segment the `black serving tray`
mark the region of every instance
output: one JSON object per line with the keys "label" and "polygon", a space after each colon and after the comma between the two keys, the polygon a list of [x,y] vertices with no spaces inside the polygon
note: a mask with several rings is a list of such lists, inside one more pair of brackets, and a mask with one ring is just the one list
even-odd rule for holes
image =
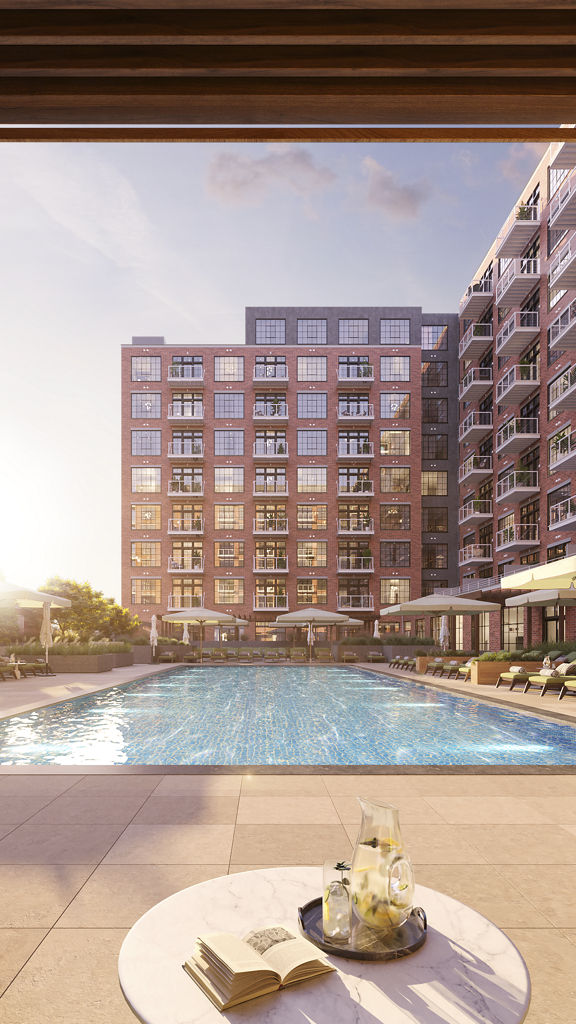
{"label": "black serving tray", "polygon": [[322,897],[317,897],[298,909],[299,927],[304,936],[315,945],[327,953],[351,959],[370,961],[385,961],[397,959],[411,954],[423,945],[427,936],[427,921],[425,911],[419,907],[413,908],[409,917],[403,925],[389,931],[384,931],[373,929],[353,918],[350,940],[346,943],[335,943],[324,937],[322,922]]}

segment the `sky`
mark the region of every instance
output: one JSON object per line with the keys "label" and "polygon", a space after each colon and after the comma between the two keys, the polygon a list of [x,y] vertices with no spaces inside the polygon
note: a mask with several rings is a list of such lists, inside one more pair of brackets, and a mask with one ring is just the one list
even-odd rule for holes
{"label": "sky", "polygon": [[4,227],[0,261],[2,339],[0,422],[0,577],[37,588],[53,574],[86,582],[120,600],[120,346],[136,335],[163,335],[169,344],[242,344],[245,305],[416,305],[431,313],[453,311],[545,148],[538,144],[128,144],[0,143],[0,221]]}

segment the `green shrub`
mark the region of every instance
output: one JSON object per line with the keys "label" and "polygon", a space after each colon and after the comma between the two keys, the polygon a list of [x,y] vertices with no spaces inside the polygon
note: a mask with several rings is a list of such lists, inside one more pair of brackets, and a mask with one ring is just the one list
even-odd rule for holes
{"label": "green shrub", "polygon": [[[68,656],[120,653],[126,653],[131,651],[131,645],[127,643],[99,641],[84,643],[59,643],[51,646],[48,651],[49,655]],[[18,655],[44,655],[44,649],[37,640],[28,643],[12,647],[9,652]]]}

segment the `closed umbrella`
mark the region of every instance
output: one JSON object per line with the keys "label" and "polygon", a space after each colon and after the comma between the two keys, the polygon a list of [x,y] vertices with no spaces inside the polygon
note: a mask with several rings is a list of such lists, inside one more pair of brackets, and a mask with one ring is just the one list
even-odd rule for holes
{"label": "closed umbrella", "polygon": [[158,641],[157,621],[157,617],[154,613],[151,618],[150,637],[150,643],[152,650],[152,657],[154,658]]}
{"label": "closed umbrella", "polygon": [[43,606],[43,614],[40,635],[40,643],[44,646],[45,652],[45,673],[48,674],[48,650],[52,643],[52,630],[50,616],[50,602],[45,602]]}
{"label": "closed umbrella", "polygon": [[440,647],[444,650],[448,649],[450,633],[449,630],[448,616],[444,614],[441,619],[439,638]]}
{"label": "closed umbrella", "polygon": [[43,618],[39,641],[45,646],[45,673],[49,674],[47,649],[51,645],[52,639],[50,620],[50,608],[54,606],[62,608],[67,608],[71,606],[71,600],[45,592],[38,591],[5,581],[0,581],[0,605],[27,608],[43,608]]}
{"label": "closed umbrella", "polygon": [[196,624],[200,626],[200,662],[202,662],[203,651],[204,631],[205,625],[235,625],[237,620],[235,616],[227,613],[209,610],[201,606],[167,614],[161,617],[165,621]]}
{"label": "closed umbrella", "polygon": [[380,634],[379,621],[377,618],[374,623],[374,627],[373,634],[374,639],[378,639],[380,638]]}
{"label": "closed umbrella", "polygon": [[190,640],[188,627],[188,623],[186,622],[185,621],[184,625],[182,637],[182,641],[186,644],[189,644]]}

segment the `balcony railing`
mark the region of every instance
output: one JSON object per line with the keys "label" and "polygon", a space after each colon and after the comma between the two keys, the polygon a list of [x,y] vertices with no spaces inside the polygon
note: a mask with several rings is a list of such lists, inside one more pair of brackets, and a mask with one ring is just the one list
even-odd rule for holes
{"label": "balcony railing", "polygon": [[540,202],[533,204],[521,203],[516,206],[505,224],[497,244],[496,255],[499,258],[519,257],[525,249],[540,225]]}
{"label": "balcony railing", "polygon": [[491,431],[493,424],[493,416],[492,412],[479,412],[475,411],[468,414],[459,426],[459,441],[470,443],[477,441]]}
{"label": "balcony railing", "polygon": [[459,399],[462,401],[470,401],[478,398],[489,389],[493,381],[493,373],[492,368],[484,367],[477,367],[469,370],[463,378],[460,384],[459,391]]}
{"label": "balcony railing", "polygon": [[476,522],[484,521],[491,518],[493,514],[493,504],[491,500],[485,499],[473,499],[467,501],[460,507],[458,517],[459,524],[466,524],[470,525]]}
{"label": "balcony railing", "polygon": [[479,357],[493,340],[493,328],[491,323],[472,323],[468,328],[462,337],[459,344],[459,357],[468,359]]}
{"label": "balcony railing", "polygon": [[515,497],[522,498],[528,495],[539,491],[539,478],[538,471],[521,469],[517,471],[513,471],[497,481],[496,492],[496,501],[507,500]]}
{"label": "balcony railing", "polygon": [[173,534],[202,534],[204,530],[204,521],[203,517],[195,517],[183,516],[168,519],[168,533]]}
{"label": "balcony railing", "polygon": [[338,556],[337,561],[337,566],[338,572],[349,573],[370,573],[374,571],[374,558],[370,556],[350,555],[346,556]]}
{"label": "balcony railing", "polygon": [[198,481],[194,480],[190,481],[178,480],[172,480],[168,482],[168,495],[174,496],[187,495],[193,494],[197,496],[202,496],[204,492],[203,481]]}
{"label": "balcony railing", "polygon": [[536,364],[514,365],[497,384],[496,393],[497,403],[506,403],[517,404],[539,385],[540,381],[539,368]]}
{"label": "balcony railing", "polygon": [[549,392],[549,402],[550,410],[556,412],[576,408],[576,366],[572,366],[563,373],[550,385]]}
{"label": "balcony railing", "polygon": [[572,174],[568,179],[560,188],[551,200],[549,213],[550,221],[550,228],[554,230],[562,230],[576,227],[576,177]]}
{"label": "balcony railing", "polygon": [[168,594],[168,610],[171,611],[185,610],[197,607],[203,607],[205,604],[205,595],[204,592],[201,594],[188,595]]}
{"label": "balcony railing", "polygon": [[479,479],[487,477],[492,473],[492,457],[488,456],[470,455],[459,468],[459,482],[461,483],[468,479]]}
{"label": "balcony railing", "polygon": [[168,558],[168,571],[172,572],[187,571],[204,573],[204,558],[201,556],[185,555],[181,558],[171,557]]}
{"label": "balcony railing", "polygon": [[288,596],[279,594],[253,594],[253,610],[266,610],[271,611],[280,610],[284,611],[288,609]]}
{"label": "balcony railing", "polygon": [[201,384],[204,380],[204,370],[202,366],[196,365],[184,365],[171,365],[168,369],[168,373],[167,378],[169,382],[181,383],[183,381],[188,381]]}
{"label": "balcony railing", "polygon": [[338,496],[347,496],[351,494],[361,494],[364,496],[374,496],[374,485],[372,480],[357,480],[353,481],[343,480],[338,480]]}
{"label": "balcony railing", "polygon": [[261,555],[257,554],[253,558],[253,572],[260,572],[264,571],[273,572],[288,572],[288,559],[286,555],[282,556]]}
{"label": "balcony railing", "polygon": [[576,497],[570,497],[550,507],[549,530],[573,528],[576,524]]}
{"label": "balcony railing", "polygon": [[550,348],[560,348],[564,350],[569,350],[576,347],[576,300],[568,305],[552,323],[549,328],[549,342]]}
{"label": "balcony railing", "polygon": [[265,517],[258,517],[253,520],[253,532],[267,534],[286,534],[289,532],[288,523],[288,519],[284,517],[269,518]]}
{"label": "balcony railing", "polygon": [[360,595],[338,594],[337,601],[337,610],[348,611],[369,611],[374,609],[374,600],[373,595]]}
{"label": "balcony railing", "polygon": [[175,458],[183,457],[200,458],[204,457],[204,445],[202,441],[182,440],[169,442],[168,447],[168,457]]}
{"label": "balcony railing", "polygon": [[512,524],[498,531],[496,535],[496,550],[501,550],[506,549],[513,550],[533,546],[539,542],[539,528],[537,524],[521,524]]}
{"label": "balcony railing", "polygon": [[255,364],[253,371],[253,381],[258,383],[265,382],[267,383],[277,381],[287,382],[289,379],[288,372],[288,368],[286,364],[269,365],[267,364]]}
{"label": "balcony railing", "polygon": [[337,444],[337,450],[338,458],[374,458],[374,443],[370,441],[347,440],[340,440]]}
{"label": "balcony railing", "polygon": [[345,365],[339,365],[338,370],[338,382],[346,383],[357,382],[357,381],[368,384],[374,382],[374,368],[371,364],[363,364]]}
{"label": "balcony railing", "polygon": [[540,277],[540,260],[536,258],[522,258],[512,260],[503,273],[497,283],[495,299],[498,306],[512,306],[521,304],[539,281]]}
{"label": "balcony railing", "polygon": [[261,439],[255,441],[253,445],[253,458],[288,458],[288,446],[286,441],[278,441]]}
{"label": "balcony railing", "polygon": [[571,431],[566,435],[552,440],[549,449],[549,469],[555,469],[562,468],[571,470],[576,469],[576,431]]}
{"label": "balcony railing", "polygon": [[204,407],[202,402],[195,402],[197,403],[173,404],[168,404],[168,418],[179,420],[200,420],[204,418]]}
{"label": "balcony railing", "polygon": [[253,418],[259,420],[267,419],[272,420],[288,420],[288,405],[284,402],[278,403],[255,403],[253,407]]}
{"label": "balcony railing", "polygon": [[557,255],[550,264],[549,273],[549,280],[550,288],[555,289],[567,289],[576,287],[576,242],[573,237],[567,244],[563,246]]}
{"label": "balcony railing", "polygon": [[496,352],[498,356],[508,357],[512,355],[517,355],[535,339],[539,332],[539,311],[519,311],[514,313],[505,321],[496,338]]}
{"label": "balcony railing", "polygon": [[460,549],[458,559],[459,566],[478,564],[483,564],[491,562],[493,558],[492,549],[492,544],[486,543],[480,543],[476,544],[470,544]]}
{"label": "balcony railing", "polygon": [[489,277],[476,282],[470,285],[465,293],[460,300],[459,307],[460,316],[472,317],[479,314],[491,300],[493,296],[493,279]]}
{"label": "balcony railing", "polygon": [[277,479],[278,480],[271,479],[263,482],[253,481],[253,496],[287,496],[289,492],[288,489],[288,481]]}
{"label": "balcony railing", "polygon": [[346,405],[339,403],[337,415],[339,420],[374,420],[374,404],[354,404]]}
{"label": "balcony railing", "polygon": [[511,452],[521,450],[539,439],[539,422],[537,417],[521,417],[512,419],[503,426],[496,434],[496,451],[501,453],[506,451]]}
{"label": "balcony railing", "polygon": [[374,518],[343,517],[337,519],[337,532],[340,534],[374,534]]}

